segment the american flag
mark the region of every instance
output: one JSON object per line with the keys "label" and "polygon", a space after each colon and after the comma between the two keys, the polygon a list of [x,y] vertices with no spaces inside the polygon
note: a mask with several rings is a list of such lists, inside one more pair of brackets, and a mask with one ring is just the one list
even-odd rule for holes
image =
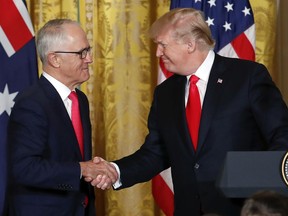
{"label": "american flag", "polygon": [[[187,8],[191,7],[203,11],[205,16],[206,22],[209,26],[212,32],[213,37],[216,41],[215,52],[223,56],[245,59],[255,61],[255,27],[252,9],[248,0],[171,0],[170,9],[177,8]],[[152,191],[155,201],[167,216],[172,216],[174,209],[173,185],[171,176],[170,168],[157,175],[152,181]],[[158,83],[160,83],[172,75],[172,74],[165,69],[161,61],[160,62],[160,68],[158,76]]]}
{"label": "american flag", "polygon": [[38,76],[37,71],[37,62],[33,27],[24,1],[20,0],[0,0],[0,168],[1,172],[0,179],[0,215],[5,215],[5,199],[7,179],[7,155],[6,136],[8,119],[14,104],[14,99],[20,90],[21,90],[36,80]]}

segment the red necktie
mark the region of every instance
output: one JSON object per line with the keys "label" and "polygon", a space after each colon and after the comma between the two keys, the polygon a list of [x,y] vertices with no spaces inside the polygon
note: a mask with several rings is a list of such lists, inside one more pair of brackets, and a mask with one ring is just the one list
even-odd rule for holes
{"label": "red necktie", "polygon": [[74,129],[78,142],[82,158],[84,157],[84,148],[83,131],[82,123],[81,119],[79,106],[78,97],[75,91],[72,91],[68,97],[72,101],[71,118]]}
{"label": "red necktie", "polygon": [[[83,130],[80,112],[79,106],[78,97],[75,91],[72,91],[68,96],[71,101],[72,101],[71,118],[74,129],[78,142],[82,158],[84,158],[84,143],[83,134]],[[82,203],[85,208],[87,207],[88,203],[88,197],[86,194],[84,202]]]}
{"label": "red necktie", "polygon": [[197,83],[199,79],[197,76],[193,75],[190,78],[189,96],[188,99],[186,107],[186,116],[189,130],[192,141],[195,150],[197,148],[198,140],[199,127],[200,123],[201,111],[201,106],[199,93],[198,88],[196,84]]}

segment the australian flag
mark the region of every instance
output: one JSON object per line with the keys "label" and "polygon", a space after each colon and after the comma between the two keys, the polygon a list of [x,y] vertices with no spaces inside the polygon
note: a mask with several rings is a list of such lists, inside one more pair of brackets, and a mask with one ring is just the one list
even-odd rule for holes
{"label": "australian flag", "polygon": [[[214,51],[223,56],[245,59],[255,61],[255,27],[252,9],[248,0],[171,0],[170,9],[179,8],[194,8],[203,11],[206,22],[210,28],[214,39],[215,39],[216,43]],[[168,216],[172,216],[174,211],[174,194],[170,168],[153,178],[152,183],[152,192],[156,202],[164,213]],[[160,59],[160,70],[158,76],[158,84],[173,74],[166,70]],[[218,80],[218,82],[222,82],[222,80]]]}
{"label": "australian flag", "polygon": [[37,80],[38,76],[37,69],[37,61],[35,45],[34,30],[24,1],[20,0],[0,0],[0,173],[0,215],[5,215],[5,207],[7,203],[6,197],[7,181],[7,153],[6,138],[8,119],[14,104],[14,99],[19,92],[20,91]]}

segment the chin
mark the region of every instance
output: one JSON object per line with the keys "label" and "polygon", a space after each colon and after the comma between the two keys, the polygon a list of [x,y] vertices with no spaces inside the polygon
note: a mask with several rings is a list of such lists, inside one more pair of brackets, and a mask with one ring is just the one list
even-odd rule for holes
{"label": "chin", "polygon": [[89,80],[90,76],[88,73],[88,76],[86,76],[83,82],[84,82],[88,80]]}
{"label": "chin", "polygon": [[166,69],[170,71],[174,69],[172,68],[175,68],[173,64],[169,61],[165,61],[167,62],[164,62],[164,65]]}
{"label": "chin", "polygon": [[83,79],[85,79],[85,81],[89,79],[90,78],[90,74],[88,68],[87,71],[86,69],[84,73],[83,71],[83,75],[82,73],[83,76]]}

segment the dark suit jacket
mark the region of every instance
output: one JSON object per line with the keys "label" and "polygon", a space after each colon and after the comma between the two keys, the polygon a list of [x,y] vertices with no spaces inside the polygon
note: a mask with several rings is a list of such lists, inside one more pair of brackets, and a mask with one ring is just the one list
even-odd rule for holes
{"label": "dark suit jacket", "polygon": [[174,189],[175,215],[180,216],[189,214],[195,216],[200,215],[200,207],[204,213],[218,213],[224,216],[239,215],[241,204],[236,206],[237,200],[227,200],[215,186],[215,182],[224,160],[227,151],[284,150],[288,150],[288,111],[279,91],[275,86],[267,70],[263,65],[249,61],[227,58],[216,55],[211,71],[203,104],[199,135],[199,141],[197,151],[193,149],[187,126],[185,114],[185,93],[186,77],[177,75],[171,77],[155,88],[153,101],[148,120],[149,133],[146,138],[145,142],[137,152],[116,162],[119,166],[121,174],[122,188],[128,187],[136,183],[143,182],[149,180],[161,171],[171,166]]}
{"label": "dark suit jacket", "polygon": [[[83,161],[79,148],[76,136],[74,132],[73,126],[62,100],[55,88],[42,76],[37,84],[36,84],[17,96],[10,118],[8,133],[8,145],[10,148],[10,159],[11,177],[10,181],[11,189],[10,204],[10,215],[21,215],[49,216],[54,215],[61,216],[74,216],[95,215],[94,198],[94,190],[89,184],[80,179],[80,168],[79,161]],[[86,96],[80,91],[76,89],[79,99],[80,109],[84,132],[85,160],[91,160],[91,125],[89,117],[89,106]],[[89,199],[88,207],[84,208],[83,203],[87,195]]]}

